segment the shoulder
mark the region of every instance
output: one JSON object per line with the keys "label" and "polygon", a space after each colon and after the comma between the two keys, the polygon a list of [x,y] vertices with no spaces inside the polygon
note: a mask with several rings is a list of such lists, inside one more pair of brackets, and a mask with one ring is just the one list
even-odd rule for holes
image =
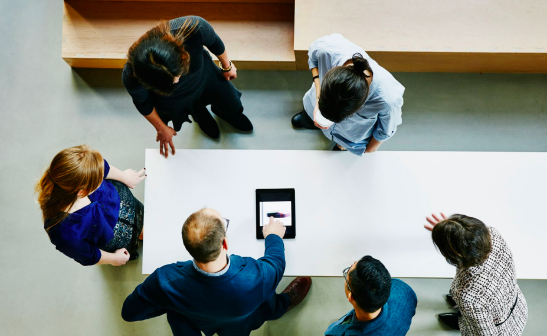
{"label": "shoulder", "polygon": [[87,235],[88,231],[95,222],[102,220],[97,211],[96,203],[92,203],[87,206],[73,213],[71,213],[59,223],[49,230],[49,234],[52,241],[54,240],[65,245],[78,244],[78,241],[83,240]]}
{"label": "shoulder", "polygon": [[400,300],[404,300],[408,301],[415,306],[417,301],[417,297],[414,291],[408,284],[403,281],[399,279],[393,278],[392,281],[390,299],[391,300],[392,298]]}
{"label": "shoulder", "polygon": [[390,73],[373,60],[369,63],[374,73],[373,77],[373,81],[376,87],[372,97],[380,100],[384,103],[386,107],[392,110],[401,108],[404,102],[403,98],[405,87],[396,80],[391,73]]}
{"label": "shoulder", "polygon": [[134,75],[133,72],[133,68],[131,64],[127,63],[124,66],[122,73],[122,81],[124,85],[125,88],[129,90],[134,89],[132,90],[139,89],[144,89],[144,87]]}

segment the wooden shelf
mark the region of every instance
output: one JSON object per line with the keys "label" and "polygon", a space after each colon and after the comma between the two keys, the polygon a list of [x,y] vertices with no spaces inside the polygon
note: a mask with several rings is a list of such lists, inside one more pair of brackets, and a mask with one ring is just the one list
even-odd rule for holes
{"label": "wooden shelf", "polygon": [[517,1],[511,0],[471,0],[449,1],[428,0],[396,1],[362,0],[349,2],[338,0],[295,0],[295,48],[297,69],[307,69],[307,53],[309,45],[319,37],[337,32],[359,45],[389,71],[478,72],[516,72],[547,73],[547,25],[545,21],[547,2],[540,0]]}
{"label": "wooden shelf", "polygon": [[64,2],[62,57],[73,67],[110,68],[122,68],[125,63],[128,49],[139,37],[163,19],[168,20],[187,15],[198,15],[209,21],[224,42],[231,58],[239,69],[270,69],[295,70],[294,41],[294,5],[290,3],[226,3],[221,6],[217,3],[117,1],[90,1],[74,0]]}

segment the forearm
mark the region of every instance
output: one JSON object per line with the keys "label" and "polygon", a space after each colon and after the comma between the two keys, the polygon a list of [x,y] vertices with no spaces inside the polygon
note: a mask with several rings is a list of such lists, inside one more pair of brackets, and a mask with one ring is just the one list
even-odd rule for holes
{"label": "forearm", "polygon": [[377,140],[373,137],[372,137],[365,150],[365,153],[369,153],[374,152],[379,148],[382,143],[382,142]]}
{"label": "forearm", "polygon": [[109,171],[107,176],[106,179],[119,181],[125,184],[127,184],[126,181],[127,176],[126,173],[111,165],[110,167],[110,171]]}
{"label": "forearm", "polygon": [[114,253],[111,253],[100,250],[101,254],[101,258],[100,259],[97,263],[96,265],[105,264],[112,264],[114,260]]}
{"label": "forearm", "polygon": [[[315,78],[314,81],[316,93],[316,98],[319,99],[320,91],[321,87],[319,78]],[[313,77],[315,77],[319,75],[318,68],[313,68],[312,70],[311,68],[312,76]]]}
{"label": "forearm", "polygon": [[162,121],[157,112],[155,108],[155,106],[151,114],[144,116],[154,127],[157,131],[161,130],[162,128],[166,127],[166,124]]}
{"label": "forearm", "polygon": [[230,67],[230,60],[228,56],[227,51],[226,51],[220,55],[217,55],[217,59],[218,58],[220,63],[221,63],[222,68],[227,69]]}

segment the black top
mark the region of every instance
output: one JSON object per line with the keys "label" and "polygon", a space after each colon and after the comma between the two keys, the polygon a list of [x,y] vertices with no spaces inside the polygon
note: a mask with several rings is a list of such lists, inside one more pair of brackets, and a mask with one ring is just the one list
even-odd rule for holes
{"label": "black top", "polygon": [[[172,94],[168,97],[163,97],[145,88],[133,75],[133,71],[131,65],[126,62],[122,75],[122,80],[125,87],[131,96],[134,104],[140,113],[145,116],[150,114],[155,106],[157,110],[169,110],[175,102],[180,103],[180,98],[188,97],[201,90],[206,81],[209,71],[204,70],[204,68],[210,66],[212,62],[210,58],[204,50],[204,46],[208,48],[214,55],[222,55],[225,51],[225,47],[222,41],[208,22],[202,18],[197,16],[187,16],[170,20],[171,30],[174,35],[187,18],[198,21],[197,25],[193,33],[184,43],[185,50],[190,54],[190,63],[189,72],[180,78],[178,83],[174,84],[175,88]],[[158,103],[160,103],[161,108],[158,108]]]}

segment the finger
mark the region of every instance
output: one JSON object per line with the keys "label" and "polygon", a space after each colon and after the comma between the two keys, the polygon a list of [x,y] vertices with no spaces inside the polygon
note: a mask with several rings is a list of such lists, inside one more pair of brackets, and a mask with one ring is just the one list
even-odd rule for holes
{"label": "finger", "polygon": [[160,142],[160,153],[163,157],[164,156],[163,149],[163,143]]}
{"label": "finger", "polygon": [[432,214],[432,217],[438,222],[442,221],[434,214]]}
{"label": "finger", "polygon": [[428,217],[426,217],[426,219],[431,225],[435,225],[437,223],[435,221]]}
{"label": "finger", "polygon": [[139,177],[140,176],[143,175],[145,172],[145,168],[142,169],[137,173]]}
{"label": "finger", "polygon": [[267,225],[270,225],[276,221],[274,219],[271,215],[269,218],[269,224]]}
{"label": "finger", "polygon": [[168,149],[168,145],[167,142],[164,142],[164,150],[165,158],[167,158],[169,153]]}
{"label": "finger", "polygon": [[146,175],[142,175],[144,176],[140,176],[138,182],[140,182],[146,178],[148,176]]}
{"label": "finger", "polygon": [[443,213],[441,211],[441,216],[444,217],[442,218],[446,220],[447,218],[447,216]]}
{"label": "finger", "polygon": [[427,225],[424,225],[425,229],[429,230],[430,231],[434,230],[433,229],[433,226],[429,225],[425,224]]}
{"label": "finger", "polygon": [[172,139],[169,143],[170,148],[171,146],[172,153],[174,156],[175,152],[175,147],[173,142]]}

